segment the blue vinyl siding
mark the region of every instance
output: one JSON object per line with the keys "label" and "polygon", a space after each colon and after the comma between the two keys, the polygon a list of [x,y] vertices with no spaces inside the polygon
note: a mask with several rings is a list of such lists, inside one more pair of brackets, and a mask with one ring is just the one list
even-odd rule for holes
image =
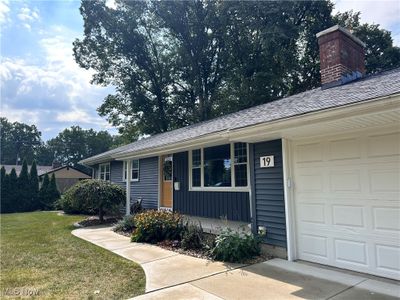
{"label": "blue vinyl siding", "polygon": [[[139,180],[131,182],[131,203],[139,198],[143,198],[142,203],[144,208],[149,209],[158,209],[158,157],[153,157],[149,158],[140,159]],[[119,161],[112,161],[111,164],[111,182],[115,183],[119,185],[124,188],[126,187],[126,182],[123,181],[123,162]]]}
{"label": "blue vinyl siding", "polygon": [[228,220],[250,222],[250,215],[249,192],[225,192],[189,191],[188,160],[188,152],[181,152],[173,155],[173,176],[175,182],[180,182],[180,190],[178,191],[174,190],[173,196],[174,198],[173,202],[174,210],[184,214],[202,217],[215,218],[227,217]]}
{"label": "blue vinyl siding", "polygon": [[[281,140],[275,140],[266,142],[258,143],[251,145],[251,159],[254,163],[251,167],[253,174],[252,191],[253,189],[253,211],[256,217],[254,221],[255,229],[259,226],[265,226],[267,230],[267,235],[265,239],[265,243],[286,248],[286,225],[285,214],[284,191],[283,169],[282,152],[282,144]],[[274,155],[275,167],[267,168],[260,168],[260,157],[269,155]]]}

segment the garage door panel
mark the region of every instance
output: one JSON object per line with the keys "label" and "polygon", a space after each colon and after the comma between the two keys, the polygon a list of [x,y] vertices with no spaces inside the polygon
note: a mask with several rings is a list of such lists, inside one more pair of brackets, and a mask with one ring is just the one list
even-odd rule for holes
{"label": "garage door panel", "polygon": [[299,174],[299,175],[296,182],[296,189],[300,192],[323,192],[323,176],[322,172],[320,173],[315,172],[311,174]]}
{"label": "garage door panel", "polygon": [[322,204],[307,203],[303,203],[300,207],[299,205],[298,214],[299,218],[301,222],[324,224],[326,223],[325,216],[325,206]]}
{"label": "garage door panel", "polygon": [[328,238],[324,236],[320,236],[312,234],[302,234],[300,239],[299,242],[299,249],[300,247],[302,253],[306,255],[314,257],[318,259],[321,259],[328,260],[328,245],[327,247]]}
{"label": "garage door panel", "polygon": [[388,134],[369,136],[367,139],[367,152],[368,156],[372,158],[376,157],[393,156],[400,156],[400,133],[388,133]]}
{"label": "garage door panel", "polygon": [[373,212],[374,228],[375,230],[394,231],[400,232],[400,208],[396,207],[374,207],[372,208]]}
{"label": "garage door panel", "polygon": [[329,141],[328,143],[329,151],[329,156],[328,160],[340,160],[357,159],[361,158],[361,151],[360,144],[359,140],[355,138],[350,138],[352,139],[345,139]]}
{"label": "garage door panel", "polygon": [[369,170],[369,182],[371,189],[372,193],[400,193],[400,186],[399,184],[400,180],[399,173],[398,169],[391,169],[387,170]]}
{"label": "garage door panel", "polygon": [[365,210],[362,206],[340,205],[332,205],[332,215],[333,225],[338,225],[354,227],[360,227],[365,228],[366,224],[365,223]]}
{"label": "garage door panel", "polygon": [[350,171],[334,171],[330,172],[330,190],[333,192],[361,192],[361,178],[360,171],[356,170],[352,170]]}
{"label": "garage door panel", "polygon": [[310,144],[306,144],[298,145],[297,148],[297,152],[296,150],[297,157],[296,161],[300,164],[304,163],[317,162],[321,162],[323,158],[323,147],[322,143],[308,143]]}
{"label": "garage door panel", "polygon": [[377,263],[377,268],[383,271],[390,272],[400,272],[400,248],[395,246],[387,245],[375,244],[376,249]]}
{"label": "garage door panel", "polygon": [[294,143],[292,150],[293,154],[293,162],[297,247],[297,258],[311,261],[397,279],[400,279],[400,141],[400,133],[390,132],[378,135],[366,132],[344,138],[332,138],[326,137],[319,140]]}
{"label": "garage door panel", "polygon": [[368,265],[367,256],[367,246],[366,242],[360,241],[349,240],[341,239],[334,239],[335,253],[335,257],[336,261],[343,263],[350,264],[354,264],[366,266]]}

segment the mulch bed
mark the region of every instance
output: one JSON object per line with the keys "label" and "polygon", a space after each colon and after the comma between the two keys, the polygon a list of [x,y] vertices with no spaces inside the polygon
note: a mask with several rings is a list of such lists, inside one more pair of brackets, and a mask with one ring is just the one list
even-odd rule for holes
{"label": "mulch bed", "polygon": [[93,226],[103,225],[114,224],[118,222],[119,220],[119,219],[114,217],[110,217],[104,218],[104,221],[102,222],[101,223],[97,216],[91,216],[79,222],[75,223],[74,222],[74,226],[79,228]]}

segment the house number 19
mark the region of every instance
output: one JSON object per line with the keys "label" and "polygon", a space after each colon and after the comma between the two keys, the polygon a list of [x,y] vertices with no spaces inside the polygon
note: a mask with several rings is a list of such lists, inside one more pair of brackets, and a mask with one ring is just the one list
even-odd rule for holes
{"label": "house number 19", "polygon": [[260,167],[263,168],[274,167],[274,156],[272,155],[270,156],[266,156],[260,157]]}

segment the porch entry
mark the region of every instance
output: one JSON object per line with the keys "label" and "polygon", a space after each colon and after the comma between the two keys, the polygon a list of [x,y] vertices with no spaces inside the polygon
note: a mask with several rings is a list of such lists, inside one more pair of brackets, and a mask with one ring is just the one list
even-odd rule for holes
{"label": "porch entry", "polygon": [[173,197],[173,160],[172,155],[164,155],[166,156],[161,156],[161,168],[160,166],[161,173],[161,181],[160,186],[161,184],[160,195],[160,206],[161,208],[165,208],[172,209]]}

